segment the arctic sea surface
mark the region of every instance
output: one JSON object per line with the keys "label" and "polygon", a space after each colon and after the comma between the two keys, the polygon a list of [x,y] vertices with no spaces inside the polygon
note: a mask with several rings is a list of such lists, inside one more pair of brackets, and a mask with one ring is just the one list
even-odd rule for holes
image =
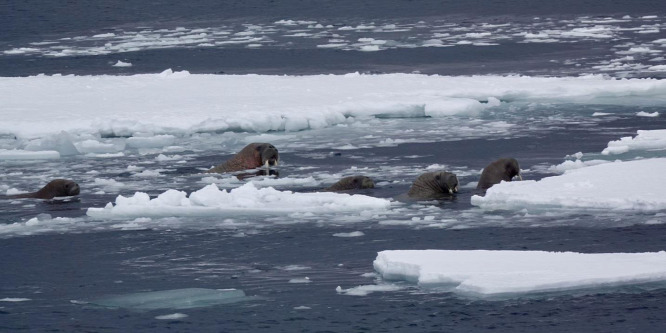
{"label": "arctic sea surface", "polygon": [[[0,4],[0,292],[0,330],[88,332],[167,331],[220,332],[470,332],[488,330],[507,332],[662,332],[666,327],[666,178],[666,4],[662,1],[396,1],[152,1],[107,1],[94,4],[35,1]],[[280,151],[280,161],[269,174],[252,177],[204,173],[252,142],[271,142]],[[461,185],[458,194],[448,200],[412,201],[405,194],[421,173],[440,170],[456,173]],[[519,160],[523,180],[494,185],[485,195],[475,189],[484,166],[502,156]],[[13,199],[2,196],[36,191],[55,178],[74,179],[81,187],[80,196],[58,200]],[[371,176],[375,188],[344,193],[322,192],[342,176]]]}

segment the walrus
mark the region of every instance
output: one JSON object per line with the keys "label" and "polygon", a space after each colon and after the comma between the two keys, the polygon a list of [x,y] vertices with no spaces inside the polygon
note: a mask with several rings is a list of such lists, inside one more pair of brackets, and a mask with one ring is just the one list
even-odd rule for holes
{"label": "walrus", "polygon": [[407,194],[410,198],[417,199],[436,199],[448,197],[458,192],[458,180],[456,175],[452,173],[444,171],[437,171],[433,172],[429,172],[422,174],[414,181]]}
{"label": "walrus", "polygon": [[518,161],[514,158],[501,158],[491,163],[483,169],[481,176],[477,185],[477,190],[485,190],[502,181],[511,181],[517,175],[521,181],[522,177],[520,174],[520,169]]}
{"label": "walrus", "polygon": [[75,196],[79,194],[80,190],[79,185],[75,182],[71,180],[63,179],[56,179],[51,181],[37,192],[28,193],[13,195],[5,196],[8,198],[25,198],[48,199],[52,199],[55,197],[60,197]]}
{"label": "walrus", "polygon": [[252,169],[263,166],[275,166],[278,164],[279,158],[278,150],[272,144],[266,143],[251,143],[246,146],[239,152],[230,159],[219,165],[208,170],[207,173],[222,173],[239,171],[243,170]]}
{"label": "walrus", "polygon": [[356,190],[361,189],[374,188],[374,183],[372,179],[368,177],[364,176],[349,176],[343,178],[329,187],[323,190],[326,191],[332,191],[330,192],[341,191]]}

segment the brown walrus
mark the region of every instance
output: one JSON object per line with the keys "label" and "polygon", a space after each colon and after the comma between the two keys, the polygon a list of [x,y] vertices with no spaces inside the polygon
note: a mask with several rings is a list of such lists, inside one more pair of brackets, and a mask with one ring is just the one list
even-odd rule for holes
{"label": "brown walrus", "polygon": [[239,152],[230,159],[219,165],[208,170],[207,173],[219,173],[232,172],[255,168],[263,166],[274,166],[278,164],[279,158],[278,150],[272,144],[266,143],[251,143],[246,146]]}
{"label": "brown walrus", "polygon": [[428,172],[420,175],[413,183],[407,194],[410,198],[417,199],[436,199],[448,197],[458,192],[458,180],[456,175],[452,173],[444,171],[437,171],[433,172]]}
{"label": "brown walrus", "polygon": [[356,190],[361,189],[374,188],[374,183],[372,179],[368,177],[364,176],[349,176],[343,178],[329,187],[323,190],[326,191],[339,191]]}
{"label": "brown walrus", "polygon": [[511,181],[517,175],[521,181],[522,177],[520,174],[520,169],[518,161],[513,158],[501,158],[491,163],[483,169],[481,176],[477,185],[477,189],[481,190],[485,190],[502,181]]}
{"label": "brown walrus", "polygon": [[79,194],[80,190],[79,185],[75,182],[70,180],[64,179],[56,179],[51,181],[37,192],[27,193],[7,196],[7,198],[25,198],[48,199],[52,199],[55,197],[61,197],[74,196]]}

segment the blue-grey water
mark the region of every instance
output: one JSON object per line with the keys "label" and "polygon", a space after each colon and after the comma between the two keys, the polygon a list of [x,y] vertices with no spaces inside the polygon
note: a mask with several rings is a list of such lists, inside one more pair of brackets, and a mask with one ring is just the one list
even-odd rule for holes
{"label": "blue-grey water", "polygon": [[[410,286],[399,291],[374,293],[360,297],[340,295],[334,289],[374,284],[372,263],[378,251],[394,249],[473,249],[575,251],[589,253],[666,251],[666,224],[649,222],[664,216],[646,213],[608,214],[596,213],[532,216],[500,212],[489,217],[470,206],[471,189],[462,190],[455,200],[406,208],[402,221],[427,215],[451,216],[455,223],[434,228],[419,223],[387,224],[376,221],[346,223],[325,215],[293,221],[243,216],[230,223],[223,218],[158,219],[137,230],[120,226],[127,221],[88,220],[85,215],[87,207],[102,207],[120,194],[129,195],[141,189],[154,196],[170,188],[193,191],[203,186],[192,173],[228,158],[228,152],[210,145],[224,133],[179,138],[187,165],[155,162],[155,154],[133,151],[117,159],[93,159],[77,156],[51,161],[1,161],[1,183],[20,188],[37,187],[43,174],[65,175],[78,181],[83,190],[78,200],[62,203],[34,202],[18,205],[0,199],[0,224],[18,223],[16,230],[5,227],[0,239],[0,300],[26,299],[0,302],[0,331],[128,332],[141,331],[216,332],[469,332],[490,330],[506,332],[661,332],[666,329],[664,288],[598,290],[497,300],[469,299]],[[84,3],[33,0],[0,3],[0,76],[26,76],[39,74],[122,75],[159,72],[168,68],[199,73],[238,74],[253,73],[291,75],[358,72],[369,73],[412,72],[447,75],[502,74],[573,76],[592,73],[620,77],[664,77],[664,71],[653,66],[663,64],[666,33],[666,1],[333,1],[111,1]],[[280,177],[306,177],[318,173],[339,173],[354,165],[385,185],[361,193],[389,199],[406,192],[417,171],[431,164],[445,164],[460,173],[461,184],[476,182],[479,170],[498,156],[515,156],[531,180],[553,175],[546,166],[559,165],[568,154],[601,152],[609,142],[642,130],[666,128],[666,117],[635,117],[636,112],[663,112],[659,106],[539,105],[528,117],[521,112],[534,106],[526,105],[482,117],[482,122],[507,121],[514,125],[511,131],[493,134],[475,130],[468,138],[410,130],[474,124],[462,118],[377,119],[374,128],[414,136],[410,143],[339,151],[333,147],[363,140],[367,130],[331,128],[294,136],[281,152]],[[254,297],[244,302],[188,309],[135,310],[102,308],[85,302],[106,296],[186,288],[237,288]],[[161,169],[167,177],[138,179],[126,169],[129,164]],[[114,189],[94,182],[95,178],[112,179],[128,187]],[[332,234],[362,230],[365,236],[342,238]],[[155,317],[178,312],[188,317],[162,320]],[[611,112],[611,117],[588,117],[593,112]],[[1,144],[11,146],[12,137],[0,137]],[[119,61],[131,63],[132,67],[113,67]],[[307,276],[311,283],[289,283]],[[294,185],[283,189],[313,190]],[[248,133],[230,133],[240,138]]]}

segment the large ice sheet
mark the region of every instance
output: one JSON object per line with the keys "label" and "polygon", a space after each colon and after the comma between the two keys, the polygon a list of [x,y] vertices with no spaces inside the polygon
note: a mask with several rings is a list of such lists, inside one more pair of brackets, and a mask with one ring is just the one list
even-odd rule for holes
{"label": "large ice sheet", "polygon": [[538,181],[525,181],[503,182],[490,188],[484,196],[475,195],[471,199],[472,204],[488,210],[499,209],[521,209],[526,208],[549,209],[553,208],[560,209],[621,210],[646,211],[666,210],[666,178],[662,175],[666,167],[666,158],[652,158],[654,159],[637,160],[625,162],[619,161],[566,171],[563,175],[544,178]]}
{"label": "large ice sheet", "polygon": [[260,189],[251,182],[229,191],[221,190],[214,184],[209,185],[188,195],[184,192],[175,190],[168,190],[152,199],[146,193],[138,192],[130,197],[118,196],[115,204],[109,203],[105,208],[90,208],[86,211],[88,216],[102,218],[125,217],[203,216],[209,216],[223,214],[286,214],[298,212],[318,212],[322,213],[353,212],[358,211],[363,213],[380,212],[389,209],[391,204],[389,200],[361,195],[354,195],[324,192],[298,193],[287,191],[280,191],[270,187]]}
{"label": "large ice sheet", "polygon": [[379,252],[374,263],[375,270],[386,280],[402,280],[428,287],[441,287],[462,295],[486,297],[508,297],[530,293],[558,292],[594,288],[604,288],[666,281],[666,252],[642,253],[605,253],[589,254],[569,252],[520,251],[460,250],[393,250]]}
{"label": "large ice sheet", "polygon": [[246,296],[242,290],[234,289],[183,288],[179,289],[135,293],[115,296],[111,296],[93,300],[84,304],[91,304],[113,308],[124,308],[136,310],[179,309],[186,309],[234,303],[248,300],[252,298]]}
{"label": "large ice sheet", "polygon": [[[663,105],[666,92],[666,81],[655,79],[612,79],[596,76],[556,78],[509,76],[431,76],[419,74],[275,76],[245,75],[196,75],[168,70],[162,73],[125,76],[49,76],[0,78],[0,93],[3,97],[3,116],[0,122],[0,131],[20,138],[41,137],[62,132],[110,136],[182,135],[195,132],[236,130],[262,132],[279,130],[292,131],[343,124],[352,117],[440,117],[454,115],[474,115],[503,101],[522,102],[601,103]],[[169,144],[169,137],[147,141],[135,140],[138,147]]]}

